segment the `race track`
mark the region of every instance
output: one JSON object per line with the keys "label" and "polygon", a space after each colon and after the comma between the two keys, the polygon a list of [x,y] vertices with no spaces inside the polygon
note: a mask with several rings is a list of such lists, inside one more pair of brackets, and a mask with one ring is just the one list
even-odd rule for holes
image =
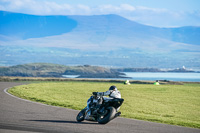
{"label": "race track", "polygon": [[196,129],[169,125],[165,124],[161,124],[150,122],[122,118],[118,118],[105,125],[101,125],[94,122],[85,121],[81,123],[76,123],[76,116],[79,111],[64,108],[49,106],[19,99],[8,94],[4,92],[5,89],[14,86],[24,84],[17,82],[0,82],[0,133],[24,133],[29,132],[27,133],[35,132],[58,133],[116,133],[200,133],[200,129]]}

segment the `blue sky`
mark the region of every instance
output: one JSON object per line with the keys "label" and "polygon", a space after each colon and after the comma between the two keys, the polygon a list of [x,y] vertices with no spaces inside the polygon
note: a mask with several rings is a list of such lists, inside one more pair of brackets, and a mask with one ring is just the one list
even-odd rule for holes
{"label": "blue sky", "polygon": [[200,26],[200,0],[0,0],[0,10],[16,12],[32,14],[41,15],[91,15],[112,14],[116,14],[131,20],[144,24],[159,27],[169,27],[192,26]]}

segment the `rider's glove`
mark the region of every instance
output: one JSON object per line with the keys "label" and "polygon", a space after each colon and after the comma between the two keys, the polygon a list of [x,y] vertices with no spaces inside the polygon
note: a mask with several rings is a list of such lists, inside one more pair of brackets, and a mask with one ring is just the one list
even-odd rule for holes
{"label": "rider's glove", "polygon": [[97,95],[97,92],[94,92],[91,94],[96,95]]}

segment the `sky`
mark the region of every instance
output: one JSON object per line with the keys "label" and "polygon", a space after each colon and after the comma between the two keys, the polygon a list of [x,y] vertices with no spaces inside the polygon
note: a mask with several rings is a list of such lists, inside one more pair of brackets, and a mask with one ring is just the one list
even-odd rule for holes
{"label": "sky", "polygon": [[0,0],[0,10],[7,11],[22,13],[38,15],[95,15],[110,14],[114,14],[119,15],[128,19],[134,21],[147,25],[158,27],[170,27],[193,26],[200,26],[200,0]]}

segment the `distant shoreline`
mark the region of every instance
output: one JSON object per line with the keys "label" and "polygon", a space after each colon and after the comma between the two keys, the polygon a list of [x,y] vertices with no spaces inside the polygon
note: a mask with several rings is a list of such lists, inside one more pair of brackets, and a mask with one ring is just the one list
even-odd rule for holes
{"label": "distant shoreline", "polygon": [[[48,77],[14,77],[0,76],[0,82],[10,82],[25,81],[29,82],[30,81],[40,81],[38,82],[43,81],[77,81],[94,82],[111,82],[124,83],[125,80],[117,79],[103,79],[87,78],[64,78]],[[186,83],[187,84],[192,84],[190,83],[200,84],[200,82],[182,81],[168,81],[162,80],[161,79],[160,84],[171,84],[182,85]],[[136,80],[130,80],[128,81],[132,84],[153,84],[155,81]]]}
{"label": "distant shoreline", "polygon": [[[61,78],[68,76],[68,75],[72,77],[75,76],[75,78],[93,78],[98,79],[96,78],[107,79],[130,79],[135,76],[129,76],[124,73],[130,72],[135,73],[141,72],[139,73],[147,73],[151,72],[156,73],[200,73],[197,71],[189,70],[187,69],[183,66],[182,68],[170,69],[149,68],[112,68],[96,66],[85,65],[81,66],[68,66],[56,64],[46,63],[31,63],[29,64],[19,65],[15,66],[5,67],[0,67],[0,76],[9,77],[42,77],[46,78],[50,77]],[[153,79],[156,80],[160,80],[158,79]],[[71,77],[66,77],[69,78]]]}

